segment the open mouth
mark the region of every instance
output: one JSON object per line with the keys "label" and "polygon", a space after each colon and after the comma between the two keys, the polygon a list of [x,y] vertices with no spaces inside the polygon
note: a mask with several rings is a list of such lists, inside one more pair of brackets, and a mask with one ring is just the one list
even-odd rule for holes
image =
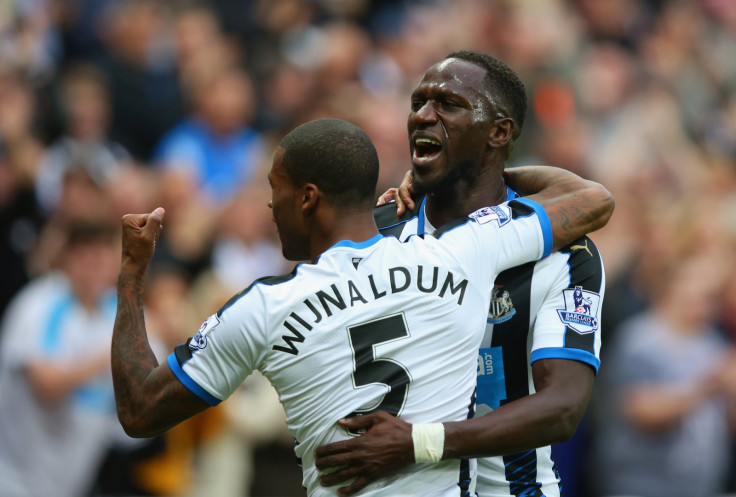
{"label": "open mouth", "polygon": [[438,141],[432,138],[420,137],[415,139],[414,144],[414,154],[415,158],[427,160],[438,156],[442,150],[442,144]]}

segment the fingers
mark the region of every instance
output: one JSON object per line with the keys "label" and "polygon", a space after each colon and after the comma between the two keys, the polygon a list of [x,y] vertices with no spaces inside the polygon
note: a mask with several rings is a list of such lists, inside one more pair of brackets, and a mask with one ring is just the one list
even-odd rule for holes
{"label": "fingers", "polygon": [[405,207],[403,202],[398,193],[398,189],[394,187],[395,188],[390,188],[383,194],[378,198],[377,206],[383,205],[392,201],[396,201],[397,216],[401,216],[405,211]]}
{"label": "fingers", "polygon": [[403,215],[406,211],[406,207],[399,194],[398,190],[393,194],[395,195],[394,199],[396,203],[396,211],[397,217],[399,217]]}
{"label": "fingers", "polygon": [[131,228],[137,230],[141,229],[145,225],[148,218],[150,214],[125,214],[122,219],[123,228]]}
{"label": "fingers", "polygon": [[327,487],[339,484],[350,480],[356,477],[361,473],[362,469],[357,466],[351,466],[334,470],[334,471],[321,475],[319,479],[321,486]]}
{"label": "fingers", "polygon": [[345,428],[351,429],[364,428],[370,428],[379,418],[375,417],[375,413],[364,414],[366,415],[355,416],[349,417],[338,420],[338,424]]}
{"label": "fingers", "polygon": [[[326,455],[320,456],[318,455],[315,461],[315,465],[318,470],[323,471],[332,468],[348,465],[351,457],[349,453],[343,453],[341,454],[336,454]],[[334,483],[340,482],[339,480]]]}
{"label": "fingers", "polygon": [[149,214],[129,214],[122,217],[123,233],[122,246],[123,254],[121,270],[143,274],[153,255],[158,237],[163,229],[162,223],[165,212],[164,208],[158,207]]}
{"label": "fingers", "polygon": [[378,199],[376,206],[384,205],[385,204],[395,199],[395,193],[397,190],[397,188],[389,188],[388,190],[381,195]]}
{"label": "fingers", "polygon": [[[397,205],[400,201],[405,210],[406,209],[413,210],[415,207],[415,203],[411,197],[417,193],[412,187],[413,179],[413,175],[411,170],[406,172],[398,189],[397,196]],[[402,215],[404,211],[399,213],[397,208],[397,215]]]}
{"label": "fingers", "polygon": [[122,221],[124,228],[127,227],[142,229],[146,227],[150,230],[156,227],[162,226],[163,217],[165,213],[164,207],[158,207],[149,214],[127,214],[123,216]]}
{"label": "fingers", "polygon": [[347,486],[338,489],[338,495],[342,497],[343,496],[349,496],[354,494],[358,492],[367,486],[367,485],[373,481],[365,477],[361,477],[356,479],[353,483]]}
{"label": "fingers", "polygon": [[319,465],[319,461],[329,456],[346,452],[350,451],[351,443],[356,439],[347,440],[335,442],[322,446],[318,447],[315,452],[319,469],[325,469],[331,466],[328,465]]}
{"label": "fingers", "polygon": [[348,467],[320,476],[320,486],[327,487],[337,485],[355,478],[351,484],[338,489],[338,495],[345,496],[354,494],[361,490],[374,480],[369,477],[359,475],[365,470],[354,467]]}
{"label": "fingers", "polygon": [[410,188],[404,189],[400,188],[398,192],[399,200],[397,200],[397,204],[401,204],[403,208],[401,213],[398,212],[399,209],[397,207],[397,215],[400,216],[404,213],[406,209],[410,210],[414,210],[415,206],[415,202],[412,198],[413,190],[409,189]]}

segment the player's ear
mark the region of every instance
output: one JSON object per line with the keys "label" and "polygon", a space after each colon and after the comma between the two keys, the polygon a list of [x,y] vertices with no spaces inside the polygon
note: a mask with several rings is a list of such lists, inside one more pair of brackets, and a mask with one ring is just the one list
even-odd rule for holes
{"label": "player's ear", "polygon": [[493,148],[500,148],[506,146],[511,140],[514,134],[516,128],[514,120],[512,118],[502,117],[495,120],[491,128],[489,136],[489,145]]}
{"label": "player's ear", "polygon": [[318,188],[315,184],[307,183],[302,189],[302,203],[301,208],[303,213],[311,212],[317,207],[319,200],[319,195],[320,193]]}

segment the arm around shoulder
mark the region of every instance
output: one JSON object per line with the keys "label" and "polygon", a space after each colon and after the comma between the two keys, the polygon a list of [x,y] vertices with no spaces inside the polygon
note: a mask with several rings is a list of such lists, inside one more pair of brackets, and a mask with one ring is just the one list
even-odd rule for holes
{"label": "arm around shoulder", "polygon": [[558,249],[574,241],[587,233],[598,230],[607,224],[614,211],[615,203],[613,196],[603,185],[583,178],[569,171],[563,169],[545,166],[527,166],[505,170],[504,175],[510,186],[543,206],[549,218],[553,233],[553,248]]}

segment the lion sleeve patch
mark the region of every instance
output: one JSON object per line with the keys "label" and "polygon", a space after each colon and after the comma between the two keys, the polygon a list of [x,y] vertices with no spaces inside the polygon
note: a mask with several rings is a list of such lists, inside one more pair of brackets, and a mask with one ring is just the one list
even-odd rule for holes
{"label": "lion sleeve patch", "polygon": [[217,314],[211,314],[203,323],[196,334],[189,341],[189,348],[193,350],[199,350],[204,349],[207,345],[207,336],[214,328],[220,324],[220,320]]}
{"label": "lion sleeve patch", "polygon": [[587,334],[595,332],[598,328],[599,324],[598,315],[600,303],[600,294],[586,290],[581,286],[576,286],[572,289],[567,289],[563,290],[563,296],[565,305],[565,309],[557,309],[560,320],[571,329],[579,334]]}

